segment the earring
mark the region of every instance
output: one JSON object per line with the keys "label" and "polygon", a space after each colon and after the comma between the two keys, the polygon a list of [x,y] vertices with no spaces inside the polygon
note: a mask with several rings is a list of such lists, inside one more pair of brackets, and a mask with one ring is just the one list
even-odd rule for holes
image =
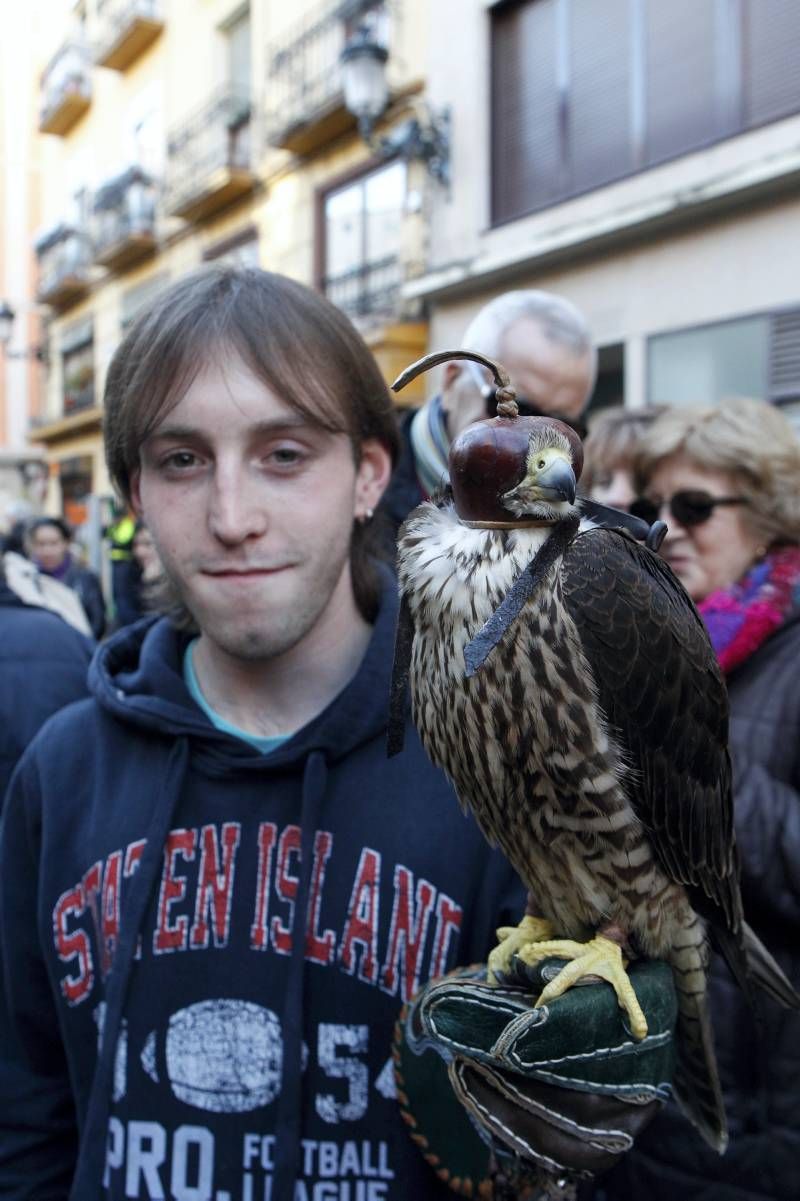
{"label": "earring", "polygon": [[366,524],[374,518],[374,510],[368,506],[363,513],[357,516],[356,520],[362,525]]}

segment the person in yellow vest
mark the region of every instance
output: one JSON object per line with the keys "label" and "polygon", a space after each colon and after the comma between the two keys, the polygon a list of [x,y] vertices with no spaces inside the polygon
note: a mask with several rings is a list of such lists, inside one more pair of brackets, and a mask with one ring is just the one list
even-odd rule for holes
{"label": "person in yellow vest", "polygon": [[138,598],[138,574],[134,569],[132,549],[136,526],[136,521],[127,508],[115,505],[113,511],[113,519],[103,532],[109,541],[112,579],[112,595],[114,610],[114,623],[116,628],[130,624],[141,616]]}

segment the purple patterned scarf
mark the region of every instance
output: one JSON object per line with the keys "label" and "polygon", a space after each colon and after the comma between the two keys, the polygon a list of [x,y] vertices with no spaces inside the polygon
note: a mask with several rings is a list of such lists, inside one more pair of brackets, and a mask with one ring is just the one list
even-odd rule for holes
{"label": "purple patterned scarf", "polygon": [[697,606],[707,628],[720,665],[726,674],[750,657],[773,632],[782,626],[791,612],[800,605],[800,547],[791,546],[775,550],[753,566],[747,574],[733,586],[713,592]]}

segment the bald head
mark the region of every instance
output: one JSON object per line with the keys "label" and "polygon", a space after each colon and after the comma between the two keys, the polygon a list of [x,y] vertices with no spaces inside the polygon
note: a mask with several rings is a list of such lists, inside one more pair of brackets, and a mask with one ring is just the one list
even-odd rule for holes
{"label": "bald head", "polygon": [[[587,404],[596,377],[596,356],[587,324],[580,311],[562,297],[536,290],[507,292],[488,304],[479,312],[465,332],[462,344],[465,349],[476,350],[501,363],[507,369],[520,401],[528,401],[538,412],[572,420],[579,418]],[[442,400],[451,439],[470,423],[486,415],[486,406],[474,372],[461,362],[446,365],[442,393]]]}

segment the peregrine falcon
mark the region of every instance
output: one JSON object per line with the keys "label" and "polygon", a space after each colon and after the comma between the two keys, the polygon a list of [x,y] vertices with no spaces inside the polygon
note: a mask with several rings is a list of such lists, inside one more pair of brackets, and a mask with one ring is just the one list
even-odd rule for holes
{"label": "peregrine falcon", "polygon": [[664,561],[620,529],[600,529],[581,519],[575,488],[582,464],[581,440],[563,423],[542,417],[518,417],[507,375],[488,359],[465,352],[443,352],[412,365],[395,384],[396,389],[435,361],[471,356],[493,370],[499,387],[498,417],[469,425],[450,448],[450,494],[416,508],[400,531],[398,559],[414,719],[429,757],[447,772],[461,801],[490,841],[499,846],[526,884],[534,901],[519,928],[497,931],[503,941],[490,958],[490,968],[502,972],[513,953],[529,964],[551,956],[571,961],[543,991],[538,1003],[549,1004],[585,974],[599,975],[613,984],[635,1040],[647,1036],[646,1022],[624,970],[624,957],[662,958],[672,966],[679,999],[675,1093],[687,1114],[712,1146],[724,1151],[727,1135],[707,1002],[706,981],[710,944],[721,952],[748,995],[756,983],[785,1005],[800,1006],[797,994],[743,919],[732,815],[731,770],[727,746],[728,706],[725,685],[701,619],[685,591]]}

